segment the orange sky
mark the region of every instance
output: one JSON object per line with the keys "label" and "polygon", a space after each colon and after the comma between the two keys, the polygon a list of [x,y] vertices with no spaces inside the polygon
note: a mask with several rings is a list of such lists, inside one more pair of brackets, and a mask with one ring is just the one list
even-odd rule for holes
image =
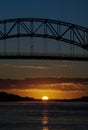
{"label": "orange sky", "polygon": [[72,83],[61,83],[59,84],[47,84],[37,85],[33,85],[30,87],[27,86],[26,88],[22,87],[24,88],[18,87],[20,88],[15,87],[15,84],[14,86],[11,90],[11,88],[6,89],[8,88],[5,88],[1,90],[0,91],[4,91],[10,93],[16,94],[21,96],[25,96],[32,97],[38,99],[42,99],[43,96],[48,96],[50,100],[51,99],[68,99],[77,98],[85,96],[88,96],[88,87],[86,86],[83,87],[82,84],[76,84],[76,82],[73,86]]}
{"label": "orange sky", "polygon": [[[88,76],[88,70],[87,72],[88,66],[87,68],[88,64],[87,62],[79,62],[61,61],[46,61],[38,60],[40,61],[29,60],[31,61],[25,60],[26,61],[18,60],[10,60],[12,61],[5,60],[1,60],[0,63],[0,79],[10,79],[9,83],[8,85],[8,81],[4,86],[0,83],[0,91],[4,91],[10,93],[16,94],[22,96],[27,96],[40,99],[45,95],[49,97],[51,99],[61,99],[72,98],[76,98],[84,96],[88,96],[88,82],[83,84],[79,82],[79,83],[72,82],[68,83],[69,82],[63,83],[58,83],[60,84],[53,83],[47,84],[45,81],[42,85],[41,83],[36,86],[34,83],[30,85],[30,83],[28,84],[27,78],[36,77],[36,78],[41,77],[54,77],[58,78],[63,77],[67,77],[71,78],[73,77],[78,78],[76,77],[83,78],[87,78]],[[12,84],[12,83],[10,84],[14,79],[21,80],[22,80],[20,83],[16,84],[16,82]],[[23,81],[26,82],[23,85]],[[5,80],[4,82],[6,82]]]}
{"label": "orange sky", "polygon": [[75,91],[68,92],[70,91],[65,92],[64,90],[64,92],[56,90],[45,90],[31,89],[32,90],[28,89],[30,90],[8,90],[5,92],[16,94],[22,96],[27,96],[32,97],[38,99],[42,99],[43,96],[48,96],[50,100],[51,99],[70,99],[77,98],[85,96],[88,96],[88,95],[87,91],[79,91],[73,92]]}

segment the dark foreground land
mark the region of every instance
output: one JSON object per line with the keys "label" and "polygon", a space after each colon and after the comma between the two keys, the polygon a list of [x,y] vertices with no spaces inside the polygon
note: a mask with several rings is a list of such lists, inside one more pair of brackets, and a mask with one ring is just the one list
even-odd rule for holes
{"label": "dark foreground land", "polygon": [[[0,92],[0,102],[10,102],[23,101],[39,101],[39,99],[35,99],[30,97],[22,97],[17,95],[11,94],[9,94],[5,92]],[[69,101],[74,102],[88,102],[88,96],[84,96],[86,97],[83,97],[75,99],[55,99],[50,101],[58,101],[71,102]]]}

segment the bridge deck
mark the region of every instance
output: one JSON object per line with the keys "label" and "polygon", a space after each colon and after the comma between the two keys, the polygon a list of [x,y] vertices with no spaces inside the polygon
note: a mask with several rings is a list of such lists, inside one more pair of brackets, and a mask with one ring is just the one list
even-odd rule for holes
{"label": "bridge deck", "polygon": [[55,56],[35,56],[37,55],[33,56],[32,55],[30,56],[26,56],[28,55],[24,56],[20,55],[16,56],[12,55],[7,55],[9,56],[0,56],[0,59],[21,59],[25,60],[29,59],[33,59],[37,60],[35,59],[44,60],[65,60],[78,61],[88,61],[88,57],[84,57],[70,56],[57,56],[59,57]]}

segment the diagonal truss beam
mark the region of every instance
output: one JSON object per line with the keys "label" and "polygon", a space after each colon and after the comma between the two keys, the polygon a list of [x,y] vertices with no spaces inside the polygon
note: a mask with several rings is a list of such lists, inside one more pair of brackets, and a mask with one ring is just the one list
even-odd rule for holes
{"label": "diagonal truss beam", "polygon": [[17,19],[13,19],[1,20],[0,23],[0,40],[11,38],[20,37],[39,37],[53,39],[58,41],[62,41],[82,48],[88,50],[88,28],[87,28],[74,24],[61,21],[54,20],[48,19],[32,18],[21,18]]}

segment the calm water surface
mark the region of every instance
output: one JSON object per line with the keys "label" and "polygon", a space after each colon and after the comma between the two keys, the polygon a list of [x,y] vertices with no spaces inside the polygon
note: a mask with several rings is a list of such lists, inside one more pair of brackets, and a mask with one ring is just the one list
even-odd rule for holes
{"label": "calm water surface", "polygon": [[67,102],[69,103],[63,102],[18,102],[16,103],[0,103],[0,130],[88,130],[88,103],[77,103]]}

